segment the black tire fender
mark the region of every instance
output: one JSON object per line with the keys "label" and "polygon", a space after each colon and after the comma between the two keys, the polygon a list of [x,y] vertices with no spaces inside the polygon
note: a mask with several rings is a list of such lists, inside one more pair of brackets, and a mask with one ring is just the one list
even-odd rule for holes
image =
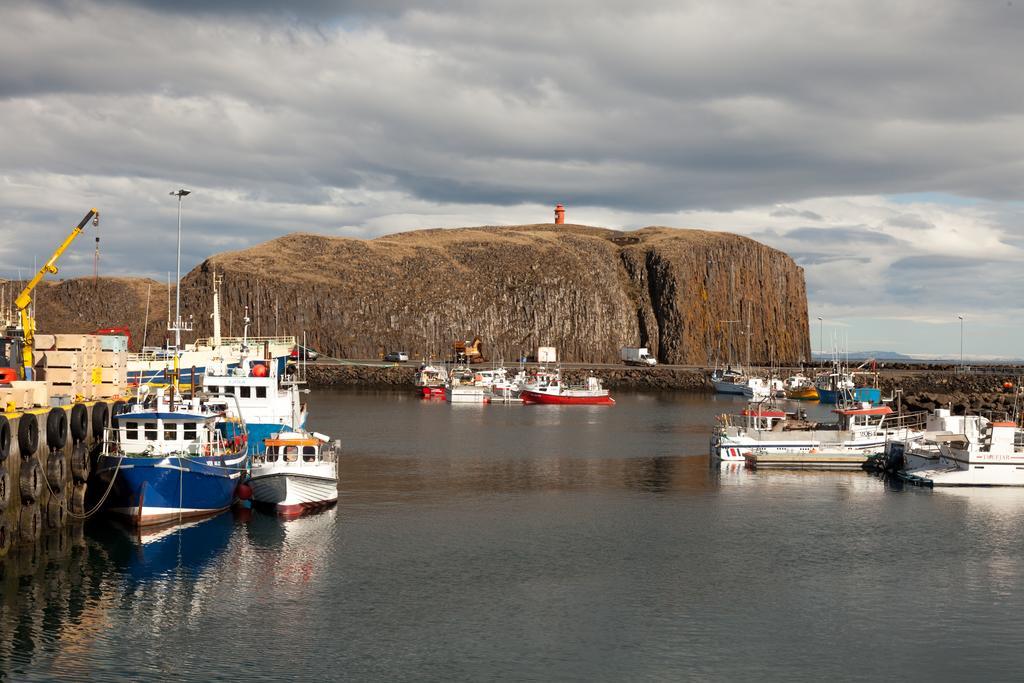
{"label": "black tire fender", "polygon": [[18,442],[20,453],[23,458],[28,458],[34,455],[38,449],[39,443],[39,429],[37,419],[35,415],[30,413],[24,413],[19,420],[18,431]]}
{"label": "black tire fender", "polygon": [[71,455],[71,463],[72,476],[77,480],[83,482],[87,480],[91,469],[91,464],[88,450],[83,442],[74,445]]}
{"label": "black tire fender", "polygon": [[81,483],[74,486],[70,500],[70,511],[79,515],[86,513],[85,505],[87,485],[83,483]]}
{"label": "black tire fender", "polygon": [[94,441],[102,441],[105,429],[108,425],[110,413],[109,406],[104,402],[98,402],[94,404],[91,421],[92,423],[92,436]]}
{"label": "black tire fender", "polygon": [[0,518],[0,557],[6,556],[12,544],[13,540],[10,528],[6,519]]}
{"label": "black tire fender", "polygon": [[88,434],[88,409],[83,403],[76,403],[71,410],[71,433],[75,441],[81,441],[86,439]]}
{"label": "black tire fender", "polygon": [[29,504],[23,506],[20,512],[19,519],[19,536],[22,541],[32,542],[38,540],[41,534],[42,528],[41,514],[38,505],[34,504]]}
{"label": "black tire fender", "polygon": [[63,449],[66,443],[68,427],[68,419],[66,411],[62,408],[58,407],[53,407],[47,415],[46,426],[46,441],[48,446],[52,449]]}
{"label": "black tire fender", "polygon": [[48,529],[57,529],[61,528],[67,524],[68,514],[66,502],[63,495],[53,495],[49,499],[46,505],[45,524]]}
{"label": "black tire fender", "polygon": [[38,459],[34,457],[22,462],[20,477],[20,487],[21,499],[23,503],[38,500],[42,493],[44,485],[44,475]]}
{"label": "black tire fender", "polygon": [[59,451],[52,451],[47,459],[46,472],[46,476],[50,489],[54,492],[58,492],[62,490],[65,484],[67,476],[67,461],[63,453]]}
{"label": "black tire fender", "polygon": [[11,429],[9,419],[5,416],[0,416],[0,463],[3,463],[9,457],[11,442]]}
{"label": "black tire fender", "polygon": [[5,465],[0,465],[0,514],[4,511],[10,503],[11,493],[10,475]]}

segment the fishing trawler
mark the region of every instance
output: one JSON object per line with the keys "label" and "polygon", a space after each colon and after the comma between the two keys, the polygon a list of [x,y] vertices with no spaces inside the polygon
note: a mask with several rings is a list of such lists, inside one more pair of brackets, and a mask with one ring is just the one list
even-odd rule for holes
{"label": "fishing trawler", "polygon": [[616,402],[610,395],[609,390],[604,389],[599,378],[592,376],[588,377],[584,385],[578,386],[567,385],[562,381],[560,372],[556,372],[554,377],[547,377],[539,383],[530,385],[522,389],[520,396],[524,404],[583,405],[612,405]]}
{"label": "fishing trawler", "polygon": [[129,410],[112,417],[112,426],[107,431],[97,463],[96,473],[103,486],[110,488],[107,510],[136,526],[146,526],[208,515],[226,509],[234,501],[237,487],[248,468],[245,426],[239,421],[227,419],[198,398],[183,400],[171,386],[152,391],[141,389],[139,402],[130,406]]}

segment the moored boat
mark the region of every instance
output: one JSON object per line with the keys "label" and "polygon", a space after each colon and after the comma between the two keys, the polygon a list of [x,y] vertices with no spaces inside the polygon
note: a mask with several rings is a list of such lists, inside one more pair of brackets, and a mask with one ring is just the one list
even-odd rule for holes
{"label": "moored boat", "polygon": [[611,405],[615,403],[608,390],[603,388],[599,379],[593,376],[588,377],[585,384],[581,386],[569,386],[564,384],[558,372],[555,377],[539,384],[533,385],[523,389],[520,394],[523,403],[532,404],[577,405]]}
{"label": "moored boat", "polygon": [[812,380],[801,373],[798,373],[784,380],[784,387],[785,397],[794,400],[818,400],[819,396],[818,391]]}
{"label": "moored boat", "polygon": [[158,389],[155,395],[146,396],[143,402],[112,418],[113,425],[106,436],[97,463],[96,475],[110,489],[107,510],[126,519],[131,525],[140,526],[182,521],[187,518],[201,517],[226,509],[234,501],[237,487],[248,467],[243,423],[228,420],[195,398],[183,401]]}
{"label": "moored boat", "polygon": [[898,476],[906,481],[927,486],[1024,486],[1024,446],[1020,445],[1021,431],[1016,422],[1008,420],[988,422],[984,424],[978,437],[974,439],[965,434],[947,436],[936,440],[938,455],[936,460],[920,462],[917,466],[899,470]]}
{"label": "moored boat", "polygon": [[254,502],[274,506],[279,514],[291,516],[333,504],[338,500],[337,481],[337,457],[340,449],[338,443],[328,446],[329,438],[316,432],[311,433],[303,430],[286,430],[274,434],[263,441],[264,451],[253,459],[250,483]]}
{"label": "moored boat", "polygon": [[822,455],[831,454],[857,457],[862,462],[871,456],[882,452],[888,440],[915,441],[923,436],[924,413],[897,415],[887,406],[875,407],[863,403],[839,407],[833,411],[837,416],[836,422],[822,423],[808,420],[803,412],[789,414],[771,403],[749,404],[737,419],[727,415],[721,416],[711,439],[711,456],[713,461],[730,462],[747,462],[747,455],[772,455],[789,457],[791,465],[799,463],[801,455],[812,456],[803,460],[809,464],[822,462]]}

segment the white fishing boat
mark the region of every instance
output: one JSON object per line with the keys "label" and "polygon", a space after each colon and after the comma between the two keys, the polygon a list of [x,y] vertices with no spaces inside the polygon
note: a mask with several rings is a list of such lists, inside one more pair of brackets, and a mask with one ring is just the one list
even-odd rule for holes
{"label": "white fishing boat", "polygon": [[928,486],[1024,486],[1024,446],[1020,442],[1021,431],[1015,421],[992,421],[982,426],[981,432],[973,438],[965,434],[947,436],[937,440],[938,458],[898,472],[900,477],[910,482]]}
{"label": "white fishing boat", "polygon": [[[265,353],[278,364],[278,370],[283,373],[287,359],[298,349],[295,336],[253,337],[233,337],[221,335],[219,292],[220,278],[213,274],[213,300],[212,309],[213,337],[201,338],[192,343],[166,347],[144,346],[140,352],[127,354],[127,374],[128,382],[135,385],[165,383],[170,376],[176,360],[179,381],[184,384],[192,382],[198,384],[209,366],[226,362],[237,363],[237,358],[245,346],[265,349]],[[187,323],[187,329],[191,330],[191,323]]]}
{"label": "white fishing boat", "polygon": [[721,415],[711,438],[711,456],[713,461],[730,462],[746,462],[748,455],[818,456],[807,460],[821,460],[821,454],[869,456],[881,453],[889,440],[915,441],[924,435],[925,413],[896,415],[889,406],[873,407],[865,403],[839,407],[833,411],[837,417],[836,422],[820,423],[807,419],[805,412],[789,413],[769,402],[751,404],[738,416]]}
{"label": "white fishing boat", "polygon": [[491,388],[484,380],[482,375],[475,370],[466,366],[457,366],[450,372],[448,382],[445,388],[445,398],[450,403],[474,403],[478,404],[489,403],[491,398]]}
{"label": "white fishing boat", "polygon": [[937,464],[941,455],[940,445],[950,440],[964,437],[973,442],[979,441],[991,422],[989,418],[977,415],[952,415],[951,410],[947,409],[936,409],[927,416],[924,435],[919,439],[907,442],[900,440],[894,440],[887,443],[881,463],[883,469],[892,472],[903,470],[916,469]]}
{"label": "white fishing boat", "polygon": [[297,429],[278,432],[263,441],[264,451],[253,458],[250,483],[254,502],[274,506],[279,514],[292,515],[335,503],[338,497],[337,484],[337,458],[340,447],[339,441],[328,446],[329,438],[322,434]]}
{"label": "white fishing boat", "polygon": [[728,366],[726,368],[714,371],[711,377],[711,382],[716,392],[726,394],[745,395],[748,377],[741,371]]}
{"label": "white fishing boat", "polygon": [[778,379],[772,378],[749,377],[743,385],[742,390],[743,395],[749,399],[757,401],[775,397],[781,397],[785,395],[785,389],[782,381]]}
{"label": "white fishing boat", "polygon": [[418,392],[423,398],[440,397],[445,397],[445,385],[447,384],[449,377],[447,369],[442,365],[429,362],[425,362],[418,368],[414,382]]}

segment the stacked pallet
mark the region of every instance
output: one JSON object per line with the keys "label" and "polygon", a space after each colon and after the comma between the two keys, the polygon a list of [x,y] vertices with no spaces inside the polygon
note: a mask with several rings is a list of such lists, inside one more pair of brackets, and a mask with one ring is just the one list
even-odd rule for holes
{"label": "stacked pallet", "polygon": [[74,398],[79,397],[86,400],[106,399],[123,394],[127,384],[127,354],[122,351],[102,351],[100,336],[80,334],[58,334],[54,335],[35,335],[35,358],[36,376],[48,384],[50,396]]}
{"label": "stacked pallet", "polygon": [[48,392],[45,382],[39,381],[14,381],[0,386],[0,412],[13,412],[19,410],[26,410],[49,405]]}

